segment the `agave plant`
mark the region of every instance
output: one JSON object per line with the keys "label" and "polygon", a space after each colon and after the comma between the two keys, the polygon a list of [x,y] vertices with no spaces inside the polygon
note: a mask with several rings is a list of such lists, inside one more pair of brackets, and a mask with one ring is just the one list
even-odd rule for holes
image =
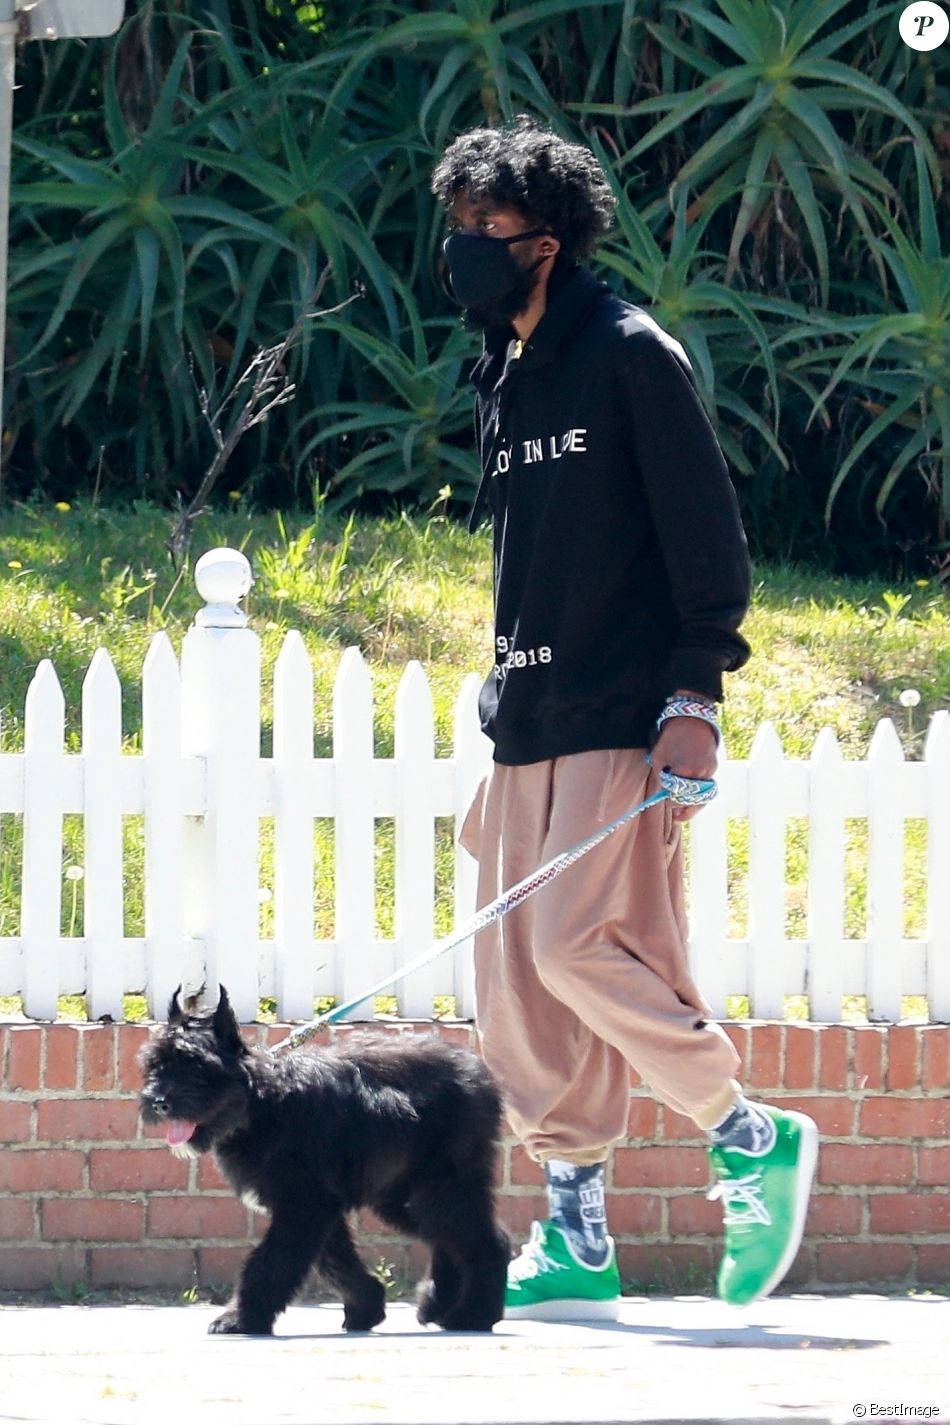
{"label": "agave plant", "polygon": [[[716,412],[756,431],[784,468],[788,464],[777,438],[780,403],[779,385],[769,334],[758,313],[763,309],[773,316],[804,315],[790,304],[770,302],[733,291],[718,279],[725,260],[702,245],[711,214],[707,213],[690,226],[686,221],[686,193],[681,191],[676,201],[673,227],[668,249],[663,246],[627,194],[615,181],[617,232],[599,253],[602,266],[618,275],[635,297],[644,300],[659,324],[682,342],[690,357],[701,396],[709,414],[715,418]],[[772,413],[770,424],[741,392],[741,385],[753,369],[764,378]],[[727,424],[722,420],[717,434],[732,463],[745,474],[752,474],[752,465]]]}
{"label": "agave plant", "polygon": [[744,240],[755,227],[760,241],[770,227],[788,235],[789,211],[797,211],[810,240],[818,270],[822,303],[828,303],[830,274],[826,219],[820,195],[837,198],[848,209],[868,243],[874,236],[868,213],[869,195],[896,196],[887,176],[841,136],[829,116],[835,112],[882,113],[915,139],[927,155],[936,182],[939,175],[935,156],[915,116],[887,88],[834,57],[882,17],[874,7],[852,22],[833,28],[851,0],[715,0],[716,13],[706,5],[689,0],[678,7],[679,14],[733,55],[738,62],[724,68],[713,54],[682,38],[672,28],[648,23],[648,33],[690,69],[693,81],[629,107],[591,103],[571,106],[585,114],[666,115],[618,159],[621,170],[662,141],[692,131],[691,120],[707,121],[725,111],[705,140],[694,144],[675,174],[671,190],[695,189],[695,212],[720,207],[738,190],[742,194],[730,233],[726,281],[734,280]]}
{"label": "agave plant", "polygon": [[[911,234],[881,205],[874,205],[887,236],[873,239],[875,248],[893,278],[902,311],[892,297],[879,294],[879,312],[824,320],[825,343],[819,352],[810,351],[791,360],[790,367],[805,376],[827,378],[813,397],[812,417],[826,413],[829,397],[851,387],[871,420],[835,474],[825,506],[828,520],[844,481],[861,465],[873,445],[886,436],[901,442],[878,484],[874,506],[881,516],[899,480],[910,473],[927,477],[939,505],[937,543],[945,543],[950,519],[950,253],[942,247],[927,165],[921,149],[915,148],[918,208],[916,234]],[[809,329],[792,328],[784,339],[792,342],[809,333]]]}
{"label": "agave plant", "polygon": [[536,0],[512,10],[503,0],[448,0],[447,7],[405,15],[403,6],[396,4],[379,7],[393,16],[360,45],[339,83],[343,89],[376,58],[410,49],[424,65],[428,61],[431,77],[419,108],[418,123],[423,136],[438,150],[452,131],[477,121],[495,123],[512,117],[521,108],[530,108],[556,123],[560,122],[556,107],[530,55],[530,47],[558,15],[593,9],[603,11],[602,0]]}
{"label": "agave plant", "polygon": [[[194,491],[213,454],[200,392],[229,397],[256,352],[278,344],[308,303],[316,274],[332,262],[325,306],[365,293],[338,318],[309,321],[282,374],[296,394],[243,439],[229,468],[228,485],[280,505],[317,479],[340,504],[386,489],[408,504],[475,477],[463,367],[469,342],[445,317],[436,264],[442,221],[428,189],[433,158],[461,128],[530,110],[570,139],[588,138],[617,180],[618,236],[603,249],[603,270],[683,342],[731,463],[751,478],[740,491],[775,520],[782,501],[820,531],[825,498],[860,515],[873,502],[919,546],[918,469],[947,497],[944,258],[936,237],[944,208],[918,185],[923,172],[933,190],[938,169],[925,129],[946,165],[950,147],[941,129],[949,97],[939,55],[914,55],[898,38],[895,0],[684,0],[207,0],[127,0],[128,24],[118,38],[81,45],[28,45],[19,58],[4,453],[11,489],[59,488],[70,499],[88,470],[122,497]],[[816,425],[866,412],[858,454],[818,437]],[[848,546],[851,522],[839,519],[820,553]]]}
{"label": "agave plant", "polygon": [[330,316],[324,324],[364,359],[360,398],[325,403],[306,413],[292,434],[296,440],[305,439],[298,456],[298,471],[318,449],[332,443],[339,451],[326,493],[333,509],[349,504],[368,491],[400,492],[411,489],[416,497],[431,501],[438,491],[451,482],[473,488],[479,475],[470,434],[473,396],[461,377],[463,367],[473,359],[472,340],[456,319],[422,319],[408,290],[401,294],[408,321],[397,340]]}
{"label": "agave plant", "polygon": [[141,374],[156,366],[164,373],[175,449],[180,450],[186,431],[194,432],[198,413],[188,363],[189,354],[209,373],[210,348],[197,302],[185,300],[199,282],[210,307],[218,306],[235,273],[235,248],[242,243],[294,252],[291,238],[217,197],[184,191],[188,157],[164,142],[176,106],[191,39],[190,34],[179,44],[148,128],[136,141],[129,132],[118,100],[114,56],[106,77],[103,109],[112,153],[103,161],[78,158],[21,134],[15,143],[41,170],[54,175],[15,185],[12,192],[22,226],[28,222],[43,235],[32,251],[16,242],[10,272],[10,302],[24,350],[18,359],[26,374],[50,363],[49,347],[59,338],[55,377],[46,387],[58,396],[52,418],[66,423],[73,419],[107,370],[106,398],[110,403],[130,358]]}
{"label": "agave plant", "polygon": [[[862,34],[848,60],[853,69],[872,78],[889,93],[900,95],[901,101],[929,133],[942,170],[944,186],[950,176],[950,135],[946,127],[946,116],[950,111],[950,67],[941,58],[942,50],[927,52],[915,51],[903,41],[895,18],[902,5],[884,6],[883,16],[888,19],[888,9],[895,12],[889,23],[879,23]],[[896,130],[888,112],[876,108],[855,106],[853,146],[867,156],[876,167],[885,164],[897,190],[903,196],[912,193],[916,182],[914,147],[901,124]]]}
{"label": "agave plant", "polygon": [[[211,26],[199,38],[204,47],[219,41],[218,56],[231,83],[206,102],[182,85],[183,74],[192,61],[198,32],[186,31],[168,68],[150,122],[141,134],[131,129],[119,97],[118,46],[104,76],[103,113],[108,152],[100,158],[79,157],[20,132],[16,147],[35,167],[31,179],[14,187],[20,240],[15,241],[10,284],[11,324],[18,376],[32,389],[42,386],[41,398],[52,422],[86,421],[89,401],[99,392],[117,419],[114,439],[127,440],[134,424],[139,475],[180,458],[187,441],[201,449],[200,390],[215,384],[215,364],[224,365],[225,385],[235,383],[255,350],[274,343],[308,305],[321,268],[329,259],[338,294],[347,294],[355,272],[372,288],[393,330],[398,320],[388,271],[362,226],[353,194],[372,179],[366,145],[341,142],[338,123],[324,123],[313,75],[295,128],[281,99],[297,69],[287,65],[273,78],[256,74],[228,35]],[[306,368],[316,335],[310,330],[293,358],[297,378]]]}

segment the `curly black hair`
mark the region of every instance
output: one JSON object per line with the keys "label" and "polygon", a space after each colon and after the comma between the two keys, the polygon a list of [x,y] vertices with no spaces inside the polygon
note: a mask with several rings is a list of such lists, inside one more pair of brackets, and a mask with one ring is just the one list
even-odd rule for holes
{"label": "curly black hair", "polygon": [[611,225],[616,199],[599,162],[585,146],[567,141],[524,114],[502,128],[475,128],[454,139],[433,171],[431,188],[438,201],[448,210],[460,192],[474,200],[487,200],[500,207],[512,207],[537,224],[546,226],[559,238],[565,259],[575,263],[588,259]]}

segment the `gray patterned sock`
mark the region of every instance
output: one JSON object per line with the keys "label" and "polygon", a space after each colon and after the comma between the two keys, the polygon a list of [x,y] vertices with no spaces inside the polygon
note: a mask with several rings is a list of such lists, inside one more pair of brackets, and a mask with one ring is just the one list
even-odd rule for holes
{"label": "gray patterned sock", "polygon": [[565,1233],[577,1256],[588,1266],[602,1266],[609,1252],[607,1238],[605,1204],[604,1163],[581,1166],[559,1159],[549,1159],[544,1163],[547,1186],[550,1216]]}
{"label": "gray patterned sock", "polygon": [[729,1148],[738,1148],[754,1154],[762,1154],[770,1150],[774,1143],[776,1134],[775,1124],[771,1118],[740,1094],[734,1106],[720,1123],[706,1132],[713,1145]]}

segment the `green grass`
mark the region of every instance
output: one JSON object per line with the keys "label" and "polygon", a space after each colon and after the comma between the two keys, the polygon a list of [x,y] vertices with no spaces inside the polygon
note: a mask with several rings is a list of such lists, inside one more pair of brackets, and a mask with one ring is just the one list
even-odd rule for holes
{"label": "green grass", "polygon": [[[221,543],[242,548],[252,561],[257,579],[245,604],[262,641],[265,688],[265,738],[271,733],[270,682],[283,636],[291,627],[301,630],[314,663],[318,714],[317,753],[325,756],[331,747],[330,692],[340,654],[349,645],[359,645],[370,665],[378,707],[377,752],[391,756],[395,689],[408,659],[420,659],[432,682],[440,753],[450,748],[452,708],[462,674],[486,669],[491,659],[490,537],[484,529],[474,536],[440,516],[342,523],[325,517],[285,517],[236,511],[210,514],[195,527],[194,554]],[[910,755],[919,755],[928,715],[950,699],[950,605],[937,581],[901,586],[835,579],[788,566],[756,570],[753,606],[744,628],[755,652],[747,667],[729,678],[723,728],[731,756],[744,759],[760,722],[773,721],[789,756],[806,757],[820,728],[833,726],[848,756],[861,757],[880,717],[894,716]],[[171,526],[168,514],[146,505],[119,511],[80,505],[67,510],[20,505],[4,513],[0,538],[0,703],[4,751],[22,748],[22,707],[28,683],[40,658],[52,657],[66,694],[69,746],[78,748],[81,681],[97,646],[108,647],[123,685],[125,727],[131,747],[139,743],[141,667],[151,634],[164,628],[177,650],[200,602],[189,575],[176,584],[162,544]],[[917,688],[922,701],[912,714],[897,702],[902,689]]]}
{"label": "green grass", "polygon": [[[245,510],[236,500],[232,509],[207,515],[196,525],[193,554],[223,543],[243,549],[251,560],[256,581],[245,604],[263,645],[263,754],[271,750],[273,668],[286,631],[300,629],[315,669],[316,755],[331,754],[333,681],[343,649],[356,644],[368,661],[376,703],[376,754],[392,756],[396,689],[408,659],[421,660],[432,687],[437,756],[451,753],[455,701],[463,675],[488,669],[492,650],[490,534],[471,535],[441,515],[341,522],[323,513],[282,516]],[[847,757],[863,758],[878,719],[893,716],[909,757],[920,757],[929,714],[950,702],[950,605],[937,581],[903,585],[836,579],[787,566],[755,570],[754,602],[744,630],[754,649],[748,666],[728,679],[723,729],[730,756],[745,759],[761,721],[773,721],[789,757],[808,758],[819,730],[832,726]],[[21,504],[4,512],[0,542],[0,750],[22,750],[25,691],[40,659],[51,657],[65,691],[68,750],[80,749],[81,682],[96,647],[108,648],[123,687],[123,726],[127,750],[138,750],[141,739],[141,668],[152,634],[163,628],[177,651],[200,603],[190,573],[177,581],[163,548],[171,523],[168,513],[146,505],[120,510],[80,504],[69,508]],[[5,815],[0,832],[0,935],[17,934],[19,918],[19,820]],[[788,823],[786,933],[801,937],[805,924],[806,829],[803,822]],[[316,936],[333,936],[332,827],[322,820],[314,828],[319,867],[313,893]],[[926,834],[919,822],[907,830],[907,936],[922,933]],[[142,935],[142,831],[140,818],[126,824],[127,935]],[[380,822],[377,838],[377,934],[393,934],[393,823]],[[862,936],[866,917],[864,828],[851,830],[846,934]],[[748,836],[738,824],[730,835],[731,933],[744,932]],[[452,828],[437,827],[437,934],[451,925]],[[82,880],[64,883],[62,932],[82,934]],[[63,869],[82,862],[82,818],[66,817]],[[267,824],[262,837],[261,885],[270,885]],[[272,902],[261,905],[260,934],[272,934]],[[898,697],[907,688],[919,690],[920,706],[905,710]]]}
{"label": "green grass", "polygon": [[[824,726],[833,727],[847,757],[863,757],[875,725],[884,716],[894,717],[908,756],[920,756],[929,715],[950,700],[950,601],[937,581],[922,581],[904,586],[831,578],[793,567],[756,569],[754,602],[744,629],[755,654],[743,670],[729,678],[724,730],[732,757],[747,757],[758,724],[766,720],[774,722],[789,757],[809,757],[815,737]],[[899,693],[912,688],[920,692],[920,705],[911,711],[900,706]]]}
{"label": "green grass", "polygon": [[[440,751],[451,745],[451,713],[460,672],[484,667],[490,644],[489,538],[483,533],[474,538],[439,516],[421,522],[403,519],[346,526],[321,518],[288,518],[232,512],[209,515],[195,527],[194,554],[223,543],[243,549],[254,565],[256,581],[245,605],[263,642],[265,753],[270,750],[272,669],[286,631],[297,627],[304,635],[316,671],[317,755],[329,754],[332,732],[330,697],[339,656],[348,645],[359,646],[371,665],[378,703],[377,754],[392,755],[394,692],[407,660],[418,657],[426,666],[433,687]],[[108,648],[123,686],[123,721],[131,747],[139,744],[141,666],[152,634],[164,628],[177,651],[200,602],[190,574],[177,584],[162,544],[171,527],[167,513],[141,506],[125,511],[76,506],[66,511],[20,506],[6,513],[0,538],[0,685],[4,751],[22,748],[22,711],[26,688],[39,660],[52,656],[66,696],[68,745],[78,750],[81,682],[96,647]]]}

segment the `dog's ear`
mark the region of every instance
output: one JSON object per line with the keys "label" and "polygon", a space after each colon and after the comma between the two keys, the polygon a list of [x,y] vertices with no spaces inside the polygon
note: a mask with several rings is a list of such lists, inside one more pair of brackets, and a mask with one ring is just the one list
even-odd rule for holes
{"label": "dog's ear", "polygon": [[180,984],[173,993],[168,1009],[167,1016],[169,1024],[180,1023],[185,1017],[181,1007],[179,997],[182,986]]}
{"label": "dog's ear", "polygon": [[212,1025],[216,1038],[223,1047],[233,1052],[244,1049],[244,1042],[224,985],[219,985],[219,1000],[212,1019]]}

